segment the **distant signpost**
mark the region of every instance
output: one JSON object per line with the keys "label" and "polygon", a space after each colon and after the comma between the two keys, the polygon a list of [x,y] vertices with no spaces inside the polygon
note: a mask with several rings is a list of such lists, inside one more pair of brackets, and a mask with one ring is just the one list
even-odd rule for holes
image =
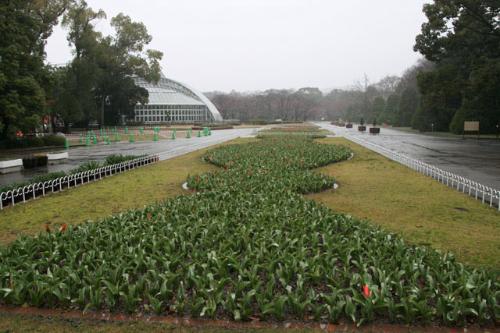
{"label": "distant signpost", "polygon": [[477,133],[478,138],[480,134],[480,122],[478,121],[465,121],[464,124],[463,137],[464,137],[466,133]]}

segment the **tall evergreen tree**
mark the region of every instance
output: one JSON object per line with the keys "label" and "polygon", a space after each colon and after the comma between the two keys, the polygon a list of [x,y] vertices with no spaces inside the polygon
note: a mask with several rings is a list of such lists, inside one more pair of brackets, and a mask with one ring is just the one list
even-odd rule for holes
{"label": "tall evergreen tree", "polygon": [[[151,81],[157,81],[160,77],[160,61],[163,55],[160,51],[144,48],[152,39],[144,24],[139,22],[134,22],[127,16],[120,13],[110,21],[115,31],[115,35],[104,36],[94,29],[95,21],[107,17],[102,10],[95,11],[83,0],[78,0],[70,8],[64,17],[63,25],[69,29],[68,40],[73,49],[75,57],[69,66],[64,77],[66,91],[62,91],[59,97],[59,114],[67,121],[80,121],[82,126],[86,126],[91,121],[98,121],[101,126],[105,124],[116,124],[120,119],[120,115],[132,116],[135,103],[147,103],[148,95],[146,90],[135,85],[133,77],[139,76]],[[67,96],[75,96],[72,100]]]}
{"label": "tall evergreen tree", "polygon": [[366,120],[372,123],[374,123],[378,121],[379,117],[383,114],[385,107],[386,103],[384,98],[381,96],[377,96],[374,100],[372,107],[372,118]]}
{"label": "tall evergreen tree", "polygon": [[419,93],[415,88],[409,87],[404,89],[402,93],[399,101],[397,121],[398,126],[406,127],[411,126],[411,121],[413,116],[416,112],[418,108],[420,102]]}
{"label": "tall evergreen tree", "polygon": [[47,72],[43,62],[45,57],[44,48],[46,40],[50,35],[53,27],[61,14],[66,8],[68,2],[59,0],[45,1],[13,0],[5,0],[0,3],[0,136],[1,140],[14,137],[18,131],[28,132],[33,130],[39,125],[45,109],[45,94],[43,85],[46,80]]}
{"label": "tall evergreen tree", "polygon": [[424,5],[424,11],[429,21],[423,24],[421,33],[416,38],[415,50],[421,52],[427,59],[436,63],[435,71],[422,73],[419,79],[419,85],[422,95],[420,117],[416,124],[421,129],[425,129],[432,121],[440,131],[450,129],[459,133],[463,127],[463,120],[480,120],[484,123],[480,126],[487,131],[493,131],[496,115],[500,111],[496,106],[499,92],[494,93],[489,89],[478,89],[478,77],[482,77],[487,80],[492,87],[499,86],[500,76],[488,75],[488,70],[496,71],[496,64],[500,58],[500,2],[496,0],[436,0],[432,3]]}
{"label": "tall evergreen tree", "polygon": [[379,123],[384,123],[392,125],[396,125],[397,120],[398,116],[399,96],[396,94],[391,94],[388,98],[382,113],[379,115],[378,120]]}

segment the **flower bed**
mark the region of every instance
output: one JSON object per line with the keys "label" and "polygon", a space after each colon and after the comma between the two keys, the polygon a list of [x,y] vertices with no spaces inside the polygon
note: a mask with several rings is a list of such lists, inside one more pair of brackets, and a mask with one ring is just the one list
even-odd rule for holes
{"label": "flower bed", "polygon": [[198,194],[182,196],[139,210],[133,210],[107,218],[99,223],[87,223],[76,227],[63,225],[59,230],[48,229],[35,238],[20,238],[9,246],[0,249],[0,301],[4,304],[154,313],[245,320],[257,317],[264,320],[298,319],[335,322],[344,319],[360,324],[378,319],[404,323],[439,322],[456,325],[474,322],[489,324],[498,319],[498,284],[496,275],[487,271],[470,269],[456,262],[452,255],[439,253],[429,248],[410,246],[397,236],[346,215],[336,214],[320,204],[305,199],[300,195],[333,187],[333,178],[310,171],[314,168],[347,159],[352,153],[345,147],[318,144],[306,137],[268,137],[249,144],[224,146],[208,152],[204,159],[222,168],[219,172],[188,177],[189,187],[199,190]]}

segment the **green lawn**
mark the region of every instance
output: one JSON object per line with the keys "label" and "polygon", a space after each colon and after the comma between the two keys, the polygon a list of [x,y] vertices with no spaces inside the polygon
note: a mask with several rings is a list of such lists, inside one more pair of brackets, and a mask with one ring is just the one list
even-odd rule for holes
{"label": "green lawn", "polygon": [[475,266],[500,270],[500,212],[443,185],[410,169],[349,141],[342,138],[328,138],[319,140],[324,143],[331,143],[347,145],[353,150],[355,155],[352,160],[330,165],[318,170],[335,177],[340,186],[337,190],[313,194],[308,197],[322,202],[334,210],[362,218],[379,225],[390,231],[398,233],[406,240],[411,243],[431,246],[437,249],[452,251],[462,262]]}

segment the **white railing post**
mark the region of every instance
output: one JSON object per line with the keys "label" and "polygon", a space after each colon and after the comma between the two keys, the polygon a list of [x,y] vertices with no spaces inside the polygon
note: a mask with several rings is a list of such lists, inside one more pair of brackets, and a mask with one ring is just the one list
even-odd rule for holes
{"label": "white railing post", "polygon": [[121,173],[145,165],[159,161],[159,155],[154,155],[152,156],[141,157],[128,161],[114,164],[96,169],[73,174],[43,182],[30,184],[20,188],[0,193],[0,210],[3,210],[5,206],[4,203],[10,200],[11,205],[15,206],[17,197],[22,196],[23,203],[30,199],[26,197],[26,194],[30,194],[30,189],[32,192],[32,199],[36,199],[36,192],[41,186],[42,196],[47,196],[46,189],[50,188],[53,194],[56,190],[55,187],[59,186],[59,191],[63,191],[63,185],[67,183],[67,188],[71,189],[71,182],[73,179],[74,187],[78,187],[78,178],[82,185],[91,181],[91,176],[93,181],[97,180],[97,176],[101,179],[106,177],[109,170],[109,177],[115,173]]}

